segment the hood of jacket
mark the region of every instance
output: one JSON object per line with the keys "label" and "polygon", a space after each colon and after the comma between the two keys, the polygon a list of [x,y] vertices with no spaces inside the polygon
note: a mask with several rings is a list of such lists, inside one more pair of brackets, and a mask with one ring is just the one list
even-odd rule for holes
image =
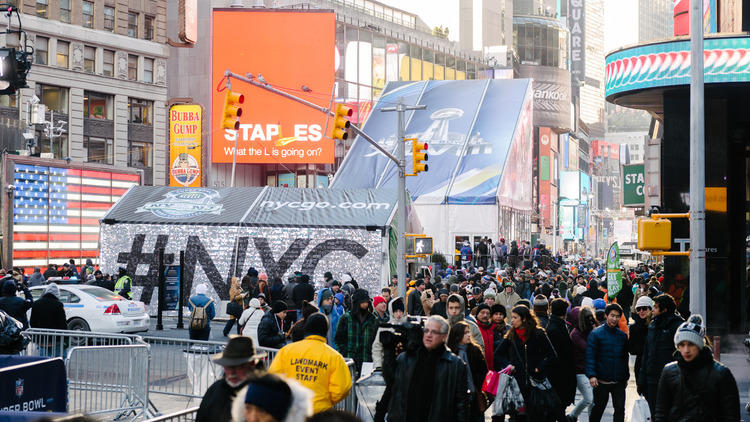
{"label": "hood of jacket", "polygon": [[[296,381],[288,378],[284,378],[291,390],[292,394],[292,403],[287,415],[282,422],[304,422],[307,418],[313,414],[313,408],[312,403],[313,395],[311,391]],[[237,392],[237,394],[233,400],[231,412],[233,422],[245,422],[245,398],[248,387],[247,385]]]}
{"label": "hood of jacket", "polygon": [[460,305],[460,311],[458,315],[454,316],[448,316],[449,325],[453,326],[456,323],[464,320],[465,312],[465,304],[462,296],[454,293],[450,295],[446,304],[446,313],[448,305],[451,301],[451,297],[457,297],[459,301]]}
{"label": "hood of jacket", "polygon": [[400,296],[396,296],[389,302],[387,308],[388,306],[389,317],[390,315],[389,322],[391,324],[401,324],[405,322],[407,318],[407,316],[405,312],[404,312],[402,317],[400,318],[395,318],[392,306],[393,304],[396,300],[400,300],[403,305],[403,300]]}

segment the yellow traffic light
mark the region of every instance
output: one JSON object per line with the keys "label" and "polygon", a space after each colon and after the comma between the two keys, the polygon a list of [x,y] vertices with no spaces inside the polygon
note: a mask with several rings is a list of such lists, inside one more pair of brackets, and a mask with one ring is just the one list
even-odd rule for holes
{"label": "yellow traffic light", "polygon": [[412,142],[412,162],[413,166],[412,171],[413,175],[417,175],[419,172],[428,171],[428,166],[426,162],[428,159],[428,155],[426,152],[428,149],[428,144],[425,142],[420,142],[415,139]]}
{"label": "yellow traffic light", "polygon": [[637,249],[644,251],[668,251],[672,248],[671,229],[671,221],[667,219],[640,219],[638,222],[638,234]]}
{"label": "yellow traffic light", "polygon": [[222,119],[222,129],[230,129],[239,130],[239,118],[242,114],[242,109],[239,104],[244,103],[244,95],[227,89]]}
{"label": "yellow traffic light", "polygon": [[349,119],[353,113],[353,109],[349,107],[342,104],[337,104],[336,106],[332,129],[331,138],[334,139],[346,140],[348,136],[346,129],[350,127],[350,123]]}

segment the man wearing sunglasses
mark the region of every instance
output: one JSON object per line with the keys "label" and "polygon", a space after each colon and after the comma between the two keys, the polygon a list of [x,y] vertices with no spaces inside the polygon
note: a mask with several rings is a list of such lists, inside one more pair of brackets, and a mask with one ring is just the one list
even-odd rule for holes
{"label": "man wearing sunglasses", "polygon": [[449,325],[446,319],[440,316],[430,316],[424,326],[422,344],[416,351],[402,353],[397,359],[394,383],[388,387],[393,389],[389,405],[388,422],[394,422],[423,420],[433,422],[468,421],[469,397],[467,390],[467,368],[464,362],[449,351],[445,345],[449,330]]}

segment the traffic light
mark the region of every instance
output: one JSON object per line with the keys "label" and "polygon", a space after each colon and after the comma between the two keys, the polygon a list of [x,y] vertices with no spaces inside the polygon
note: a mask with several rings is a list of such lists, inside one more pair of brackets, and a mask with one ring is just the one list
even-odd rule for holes
{"label": "traffic light", "polygon": [[352,116],[353,112],[352,108],[349,107],[342,104],[337,104],[336,106],[335,113],[332,130],[331,138],[334,139],[346,140],[348,136],[346,129],[350,127],[350,123],[349,118]]}
{"label": "traffic light", "polygon": [[227,90],[224,107],[222,121],[222,129],[228,129],[239,130],[239,118],[242,114],[242,109],[240,106],[244,101],[244,95],[240,93]]}
{"label": "traffic light", "polygon": [[644,251],[668,251],[672,248],[671,229],[671,221],[668,219],[640,219],[638,222],[638,236],[637,249]]}
{"label": "traffic light", "polygon": [[419,172],[428,171],[428,166],[426,162],[428,159],[428,155],[426,152],[428,148],[428,144],[425,142],[420,142],[416,140],[412,140],[412,160],[413,164],[412,171],[413,175],[417,175]]}

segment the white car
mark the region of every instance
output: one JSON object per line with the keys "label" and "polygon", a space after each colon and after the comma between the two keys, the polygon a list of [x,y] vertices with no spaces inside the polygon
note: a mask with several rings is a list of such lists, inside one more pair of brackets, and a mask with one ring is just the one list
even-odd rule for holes
{"label": "white car", "polygon": [[[60,299],[64,306],[69,330],[73,330],[116,333],[130,333],[148,331],[150,324],[150,319],[143,302],[128,300],[102,287],[87,285],[67,284],[58,284]],[[30,288],[31,293],[35,300],[42,296],[45,286],[36,286]]]}

